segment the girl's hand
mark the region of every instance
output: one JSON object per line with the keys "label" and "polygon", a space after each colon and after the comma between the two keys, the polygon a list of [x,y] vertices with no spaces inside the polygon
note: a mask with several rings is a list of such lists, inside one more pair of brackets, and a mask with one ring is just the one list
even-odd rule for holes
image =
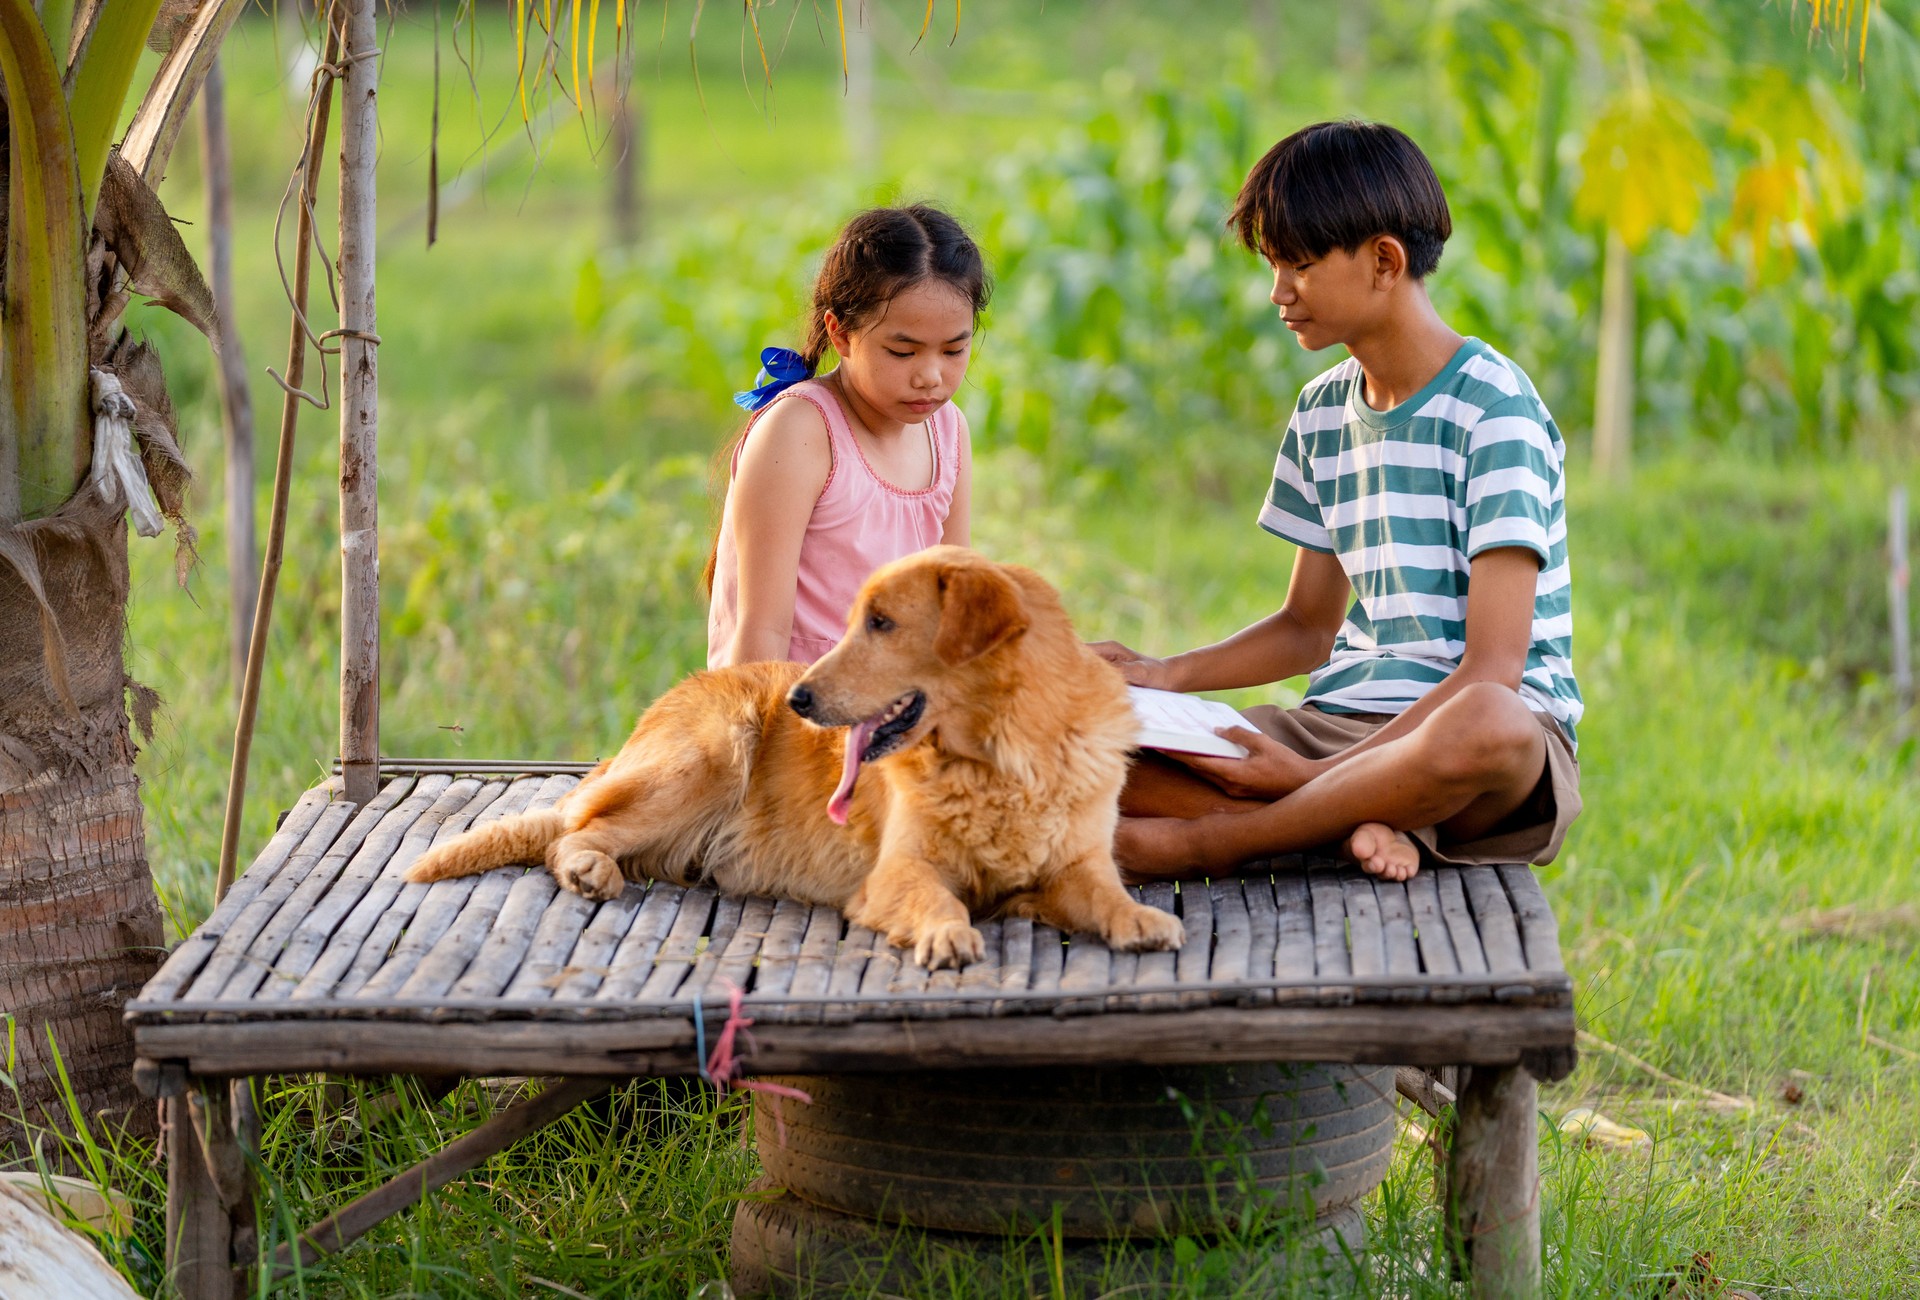
{"label": "girl's hand", "polygon": [[1216,733],[1247,748],[1249,756],[1239,759],[1169,752],[1167,756],[1179,761],[1229,795],[1238,798],[1276,800],[1294,791],[1320,773],[1320,766],[1281,744],[1263,732],[1247,727],[1224,727]]}
{"label": "girl's hand", "polygon": [[1089,648],[1101,658],[1119,668],[1128,684],[1164,690],[1178,689],[1172,683],[1171,673],[1165,661],[1140,654],[1116,641],[1104,641],[1089,644]]}

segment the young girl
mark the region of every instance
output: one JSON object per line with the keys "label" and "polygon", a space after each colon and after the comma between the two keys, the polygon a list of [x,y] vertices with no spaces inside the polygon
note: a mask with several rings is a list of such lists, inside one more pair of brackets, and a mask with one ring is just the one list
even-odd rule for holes
{"label": "young girl", "polygon": [[[952,217],[929,206],[864,211],[849,222],[829,252],[814,287],[803,352],[767,348],[761,386],[735,400],[755,414],[730,451],[730,482],[706,579],[710,594],[708,667],[782,658],[810,664],[839,641],[859,586],[880,565],[935,544],[969,542],[970,445],[967,421],[950,399],[965,376],[975,325],[991,290],[979,249]],[[829,345],[840,361],[827,375],[813,378]]]}

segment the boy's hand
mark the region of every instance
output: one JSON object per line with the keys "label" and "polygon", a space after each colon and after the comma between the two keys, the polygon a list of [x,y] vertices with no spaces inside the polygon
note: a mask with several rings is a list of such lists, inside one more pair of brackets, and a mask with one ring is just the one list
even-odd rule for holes
{"label": "boy's hand", "polygon": [[1247,757],[1239,759],[1169,752],[1165,755],[1179,761],[1229,795],[1238,798],[1276,800],[1294,791],[1320,773],[1319,765],[1281,744],[1263,732],[1247,727],[1218,728],[1217,734],[1249,750]]}
{"label": "boy's hand", "polygon": [[1116,641],[1103,641],[1089,644],[1089,648],[1105,661],[1119,668],[1127,684],[1163,690],[1177,690],[1165,661],[1140,654]]}

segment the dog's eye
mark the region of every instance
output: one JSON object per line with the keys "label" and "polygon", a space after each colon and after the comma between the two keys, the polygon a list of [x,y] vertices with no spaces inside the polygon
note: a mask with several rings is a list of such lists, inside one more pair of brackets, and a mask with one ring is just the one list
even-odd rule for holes
{"label": "dog's eye", "polygon": [[866,626],[869,631],[877,633],[882,633],[890,631],[895,627],[893,620],[878,612],[870,612],[866,621]]}

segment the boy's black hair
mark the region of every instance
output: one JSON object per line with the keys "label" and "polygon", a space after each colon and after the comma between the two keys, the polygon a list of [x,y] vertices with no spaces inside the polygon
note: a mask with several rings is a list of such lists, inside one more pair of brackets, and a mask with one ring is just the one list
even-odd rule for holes
{"label": "boy's black hair", "polygon": [[1404,132],[1383,124],[1349,120],[1313,124],[1274,145],[1249,172],[1228,218],[1245,246],[1276,264],[1314,261],[1336,247],[1351,253],[1369,239],[1385,233],[1397,237],[1408,251],[1408,273],[1418,281],[1434,271],[1452,227],[1446,197],[1428,158]]}

